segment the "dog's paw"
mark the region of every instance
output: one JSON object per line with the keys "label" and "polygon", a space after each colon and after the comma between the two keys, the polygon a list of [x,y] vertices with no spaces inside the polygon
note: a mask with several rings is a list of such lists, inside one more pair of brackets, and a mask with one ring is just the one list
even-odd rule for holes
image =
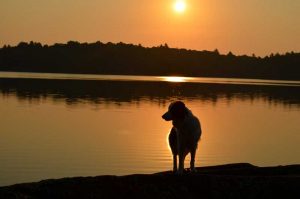
{"label": "dog's paw", "polygon": [[176,173],[176,175],[180,175],[179,176],[184,174],[184,170],[177,170]]}

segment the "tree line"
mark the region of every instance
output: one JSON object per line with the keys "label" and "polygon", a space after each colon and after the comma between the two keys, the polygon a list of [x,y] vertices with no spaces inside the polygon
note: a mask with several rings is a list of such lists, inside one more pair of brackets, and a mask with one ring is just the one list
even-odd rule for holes
{"label": "tree line", "polygon": [[103,43],[99,41],[94,43],[81,43],[74,41],[70,41],[65,44],[44,45],[34,42],[21,42],[16,46],[3,46],[0,50],[0,71],[38,72],[69,73],[100,74],[137,75],[171,75],[190,76],[213,77],[224,77],[247,78],[299,80],[300,80],[300,53],[289,52],[284,54],[273,54],[264,57],[250,56],[245,55],[237,56],[230,52],[226,55],[218,53],[218,50],[212,51],[200,51],[184,49],[171,48],[166,44],[155,47],[144,47],[140,45],[127,44],[123,43]]}

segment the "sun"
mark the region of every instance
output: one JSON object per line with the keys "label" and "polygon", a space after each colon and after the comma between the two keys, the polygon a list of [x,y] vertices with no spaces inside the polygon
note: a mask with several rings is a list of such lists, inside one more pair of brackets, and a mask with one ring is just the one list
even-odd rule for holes
{"label": "sun", "polygon": [[173,7],[175,12],[179,13],[183,13],[186,9],[186,4],[184,0],[177,0],[174,4],[174,6]]}

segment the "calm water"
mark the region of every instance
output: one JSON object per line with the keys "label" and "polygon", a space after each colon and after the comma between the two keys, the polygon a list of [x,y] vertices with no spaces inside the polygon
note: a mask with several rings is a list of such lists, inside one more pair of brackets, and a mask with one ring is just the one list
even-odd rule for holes
{"label": "calm water", "polygon": [[202,166],[240,162],[247,162],[261,166],[296,164],[300,163],[300,81],[277,81],[209,78],[190,78],[126,76],[77,75],[24,73],[8,73],[0,72],[0,186],[23,182],[37,181],[42,179],[78,176],[91,176],[107,174],[119,175],[137,173],[151,173],[172,169],[172,158],[167,142],[167,136],[172,124],[162,120],[161,116],[167,109],[169,103],[174,100],[183,100],[186,104],[201,121],[203,130],[203,134],[196,156],[196,166]]}

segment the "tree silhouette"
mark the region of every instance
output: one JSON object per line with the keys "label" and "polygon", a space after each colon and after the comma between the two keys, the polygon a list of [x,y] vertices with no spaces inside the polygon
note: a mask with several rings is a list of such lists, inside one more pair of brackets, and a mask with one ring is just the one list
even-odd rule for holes
{"label": "tree silhouette", "polygon": [[156,47],[144,47],[140,44],[136,45],[120,42],[116,44],[111,42],[105,43],[98,41],[94,43],[80,43],[76,41],[70,41],[65,44],[57,43],[53,45],[44,45],[32,41],[28,43],[20,42],[17,46],[11,47],[6,45],[0,48],[0,71],[7,71],[45,72],[64,73],[79,73],[102,74],[144,75],[172,75],[195,76],[218,77],[254,78],[271,79],[287,79],[300,80],[300,53],[290,52],[282,55],[278,53],[262,58],[254,55],[250,56],[245,55],[237,56],[230,51],[226,56],[219,53],[218,49],[211,51],[201,51],[182,49],[170,48],[167,43]]}

